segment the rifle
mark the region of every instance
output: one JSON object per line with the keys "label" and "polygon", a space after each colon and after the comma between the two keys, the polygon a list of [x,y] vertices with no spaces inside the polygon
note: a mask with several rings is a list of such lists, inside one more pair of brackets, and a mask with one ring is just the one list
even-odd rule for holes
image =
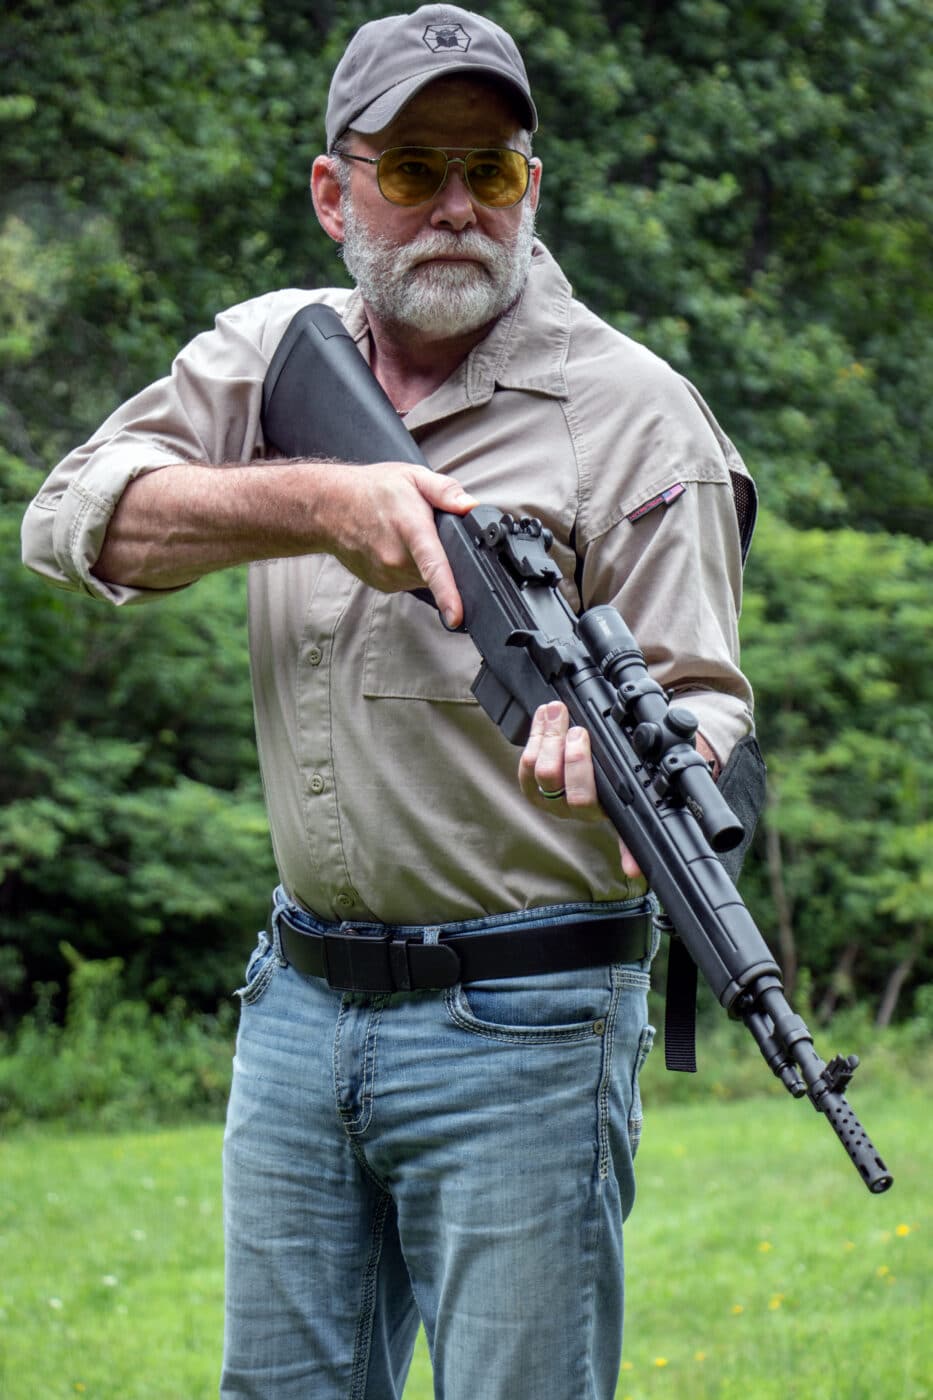
{"label": "rifle", "polygon": [[[674,705],[649,673],[635,639],[615,608],[597,605],[576,616],[559,592],[560,570],[549,556],[551,535],[534,519],[519,519],[485,504],[464,517],[436,511],[437,528],[464,604],[464,626],[482,658],[472,689],[477,701],[512,743],[524,744],[536,707],[556,698],[565,702],[572,722],[589,730],[598,794],[604,810],[635,858],[664,911],[666,927],[700,970],[728,1015],[745,1023],[771,1069],[794,1098],[805,1097],[827,1118],[870,1192],[885,1192],[894,1180],[843,1094],[859,1061],[855,1055],[822,1061],[806,1024],[785,999],[780,969],[720,858],[743,842],[745,832],[694,745],[698,721],[686,707]],[[287,457],[365,462],[396,460],[428,465],[333,309],[315,303],[297,313],[271,361],[262,396],[265,442]]]}

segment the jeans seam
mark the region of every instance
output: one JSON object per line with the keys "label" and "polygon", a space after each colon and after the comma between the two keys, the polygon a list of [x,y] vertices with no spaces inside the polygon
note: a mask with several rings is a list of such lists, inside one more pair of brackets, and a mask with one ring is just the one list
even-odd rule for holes
{"label": "jeans seam", "polygon": [[377,1058],[378,1032],[385,1007],[385,999],[380,999],[373,1005],[367,1026],[364,1048],[360,1111],[359,1117],[353,1124],[353,1131],[363,1134],[370,1125],[374,1106],[375,1084]]}
{"label": "jeans seam", "polygon": [[339,1115],[349,1136],[365,1133],[372,1120],[376,1063],[376,1053],[377,1035],[385,1005],[385,999],[378,998],[372,1008],[367,1027],[364,1047],[359,1109],[356,1114],[341,1105],[342,1082],[339,1071],[339,1053],[343,1026],[350,1004],[345,997],[338,1014],[334,1040],[334,1081]]}
{"label": "jeans seam", "polygon": [[355,1116],[341,1104],[343,1083],[340,1073],[340,1045],[345,1020],[352,1004],[345,994],[337,1016],[333,1044],[332,1070],[336,1112],[351,1151],[361,1170],[380,1192],[388,1194],[387,1185],[372,1168],[358,1139],[371,1125],[374,1103],[375,1059],[375,1033],[381,1020],[388,998],[378,998],[367,1028],[360,1112]]}
{"label": "jeans seam", "polygon": [[592,1187],[594,1224],[591,1232],[592,1240],[590,1266],[587,1272],[587,1285],[584,1295],[583,1317],[586,1337],[585,1351],[581,1350],[580,1368],[585,1372],[585,1390],[580,1388],[583,1376],[578,1383],[578,1392],[583,1400],[588,1400],[596,1394],[593,1379],[593,1360],[595,1349],[596,1319],[596,1270],[601,1238],[603,1212],[599,1199],[602,1193],[602,1180],[597,1178]]}
{"label": "jeans seam", "polygon": [[363,1277],[360,1302],[360,1311],[357,1326],[351,1372],[351,1384],[348,1400],[365,1400],[372,1343],[372,1334],[377,1294],[376,1278],[381,1257],[385,1222],[391,1199],[384,1191],[374,1218],[370,1251]]}
{"label": "jeans seam", "polygon": [[617,964],[611,968],[611,999],[603,1037],[603,1071],[597,1095],[598,1155],[598,1178],[601,1183],[608,1178],[610,1153],[609,1140],[609,1131],[611,1107],[611,1080],[612,1056],[618,1008],[622,990],[625,981],[622,970]]}

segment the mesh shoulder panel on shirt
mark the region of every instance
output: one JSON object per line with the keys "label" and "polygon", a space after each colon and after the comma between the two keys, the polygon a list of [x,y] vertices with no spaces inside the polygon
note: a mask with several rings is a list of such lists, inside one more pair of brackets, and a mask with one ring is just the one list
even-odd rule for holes
{"label": "mesh shoulder panel on shirt", "polygon": [[742,560],[744,566],[752,540],[757,516],[758,503],[757,490],[751,477],[746,474],[730,468],[730,476],[739,529]]}

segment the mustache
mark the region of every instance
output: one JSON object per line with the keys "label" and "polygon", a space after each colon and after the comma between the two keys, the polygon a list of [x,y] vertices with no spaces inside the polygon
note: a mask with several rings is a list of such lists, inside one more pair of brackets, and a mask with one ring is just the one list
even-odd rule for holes
{"label": "mustache", "polygon": [[475,229],[458,234],[450,234],[439,232],[427,234],[415,242],[397,250],[399,271],[407,273],[420,264],[434,259],[453,256],[474,259],[488,268],[496,266],[503,256],[503,246]]}

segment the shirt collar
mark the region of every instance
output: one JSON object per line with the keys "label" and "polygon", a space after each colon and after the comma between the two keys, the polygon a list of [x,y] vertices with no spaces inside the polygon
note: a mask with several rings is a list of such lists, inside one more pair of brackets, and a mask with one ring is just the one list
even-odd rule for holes
{"label": "shirt collar", "polygon": [[487,402],[497,387],[540,393],[554,397],[566,397],[568,391],[565,374],[569,335],[571,288],[560,268],[541,242],[535,240],[528,280],[520,299],[494,326],[487,337],[471,352],[466,361],[467,396],[472,406]]}
{"label": "shirt collar", "polygon": [[[488,403],[497,388],[531,392],[559,398],[568,396],[565,368],[569,343],[572,288],[557,263],[540,241],[535,239],[528,280],[520,298],[495,324],[487,336],[475,347],[455,372],[427,398],[413,408],[404,421],[409,428],[421,427],[463,409]],[[352,291],[343,314],[345,325],[369,363],[370,347],[365,309],[358,291]]]}

